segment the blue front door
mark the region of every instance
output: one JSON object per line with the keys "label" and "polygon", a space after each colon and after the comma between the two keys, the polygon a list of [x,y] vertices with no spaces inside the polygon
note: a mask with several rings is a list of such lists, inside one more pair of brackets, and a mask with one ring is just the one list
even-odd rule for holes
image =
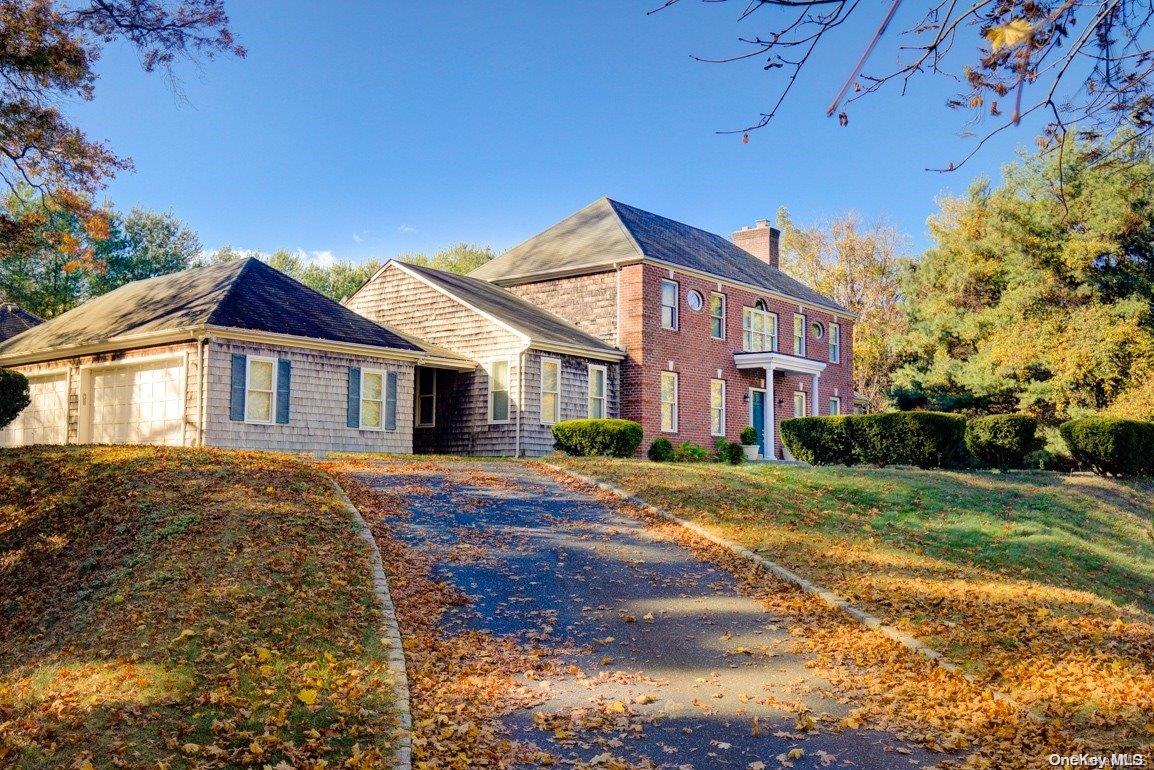
{"label": "blue front door", "polygon": [[763,458],[769,456],[766,451],[764,431],[765,413],[765,391],[752,390],[751,393],[751,420],[753,427],[757,430],[758,443]]}

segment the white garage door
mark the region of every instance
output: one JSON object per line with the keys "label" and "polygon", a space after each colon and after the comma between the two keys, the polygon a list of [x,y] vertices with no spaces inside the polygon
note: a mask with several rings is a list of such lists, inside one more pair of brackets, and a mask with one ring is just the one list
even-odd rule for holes
{"label": "white garage door", "polygon": [[86,440],[92,443],[113,444],[152,444],[181,445],[183,440],[184,394],[184,365],[181,359],[162,361],[93,370],[87,379],[87,397],[90,426]]}
{"label": "white garage door", "polygon": [[0,446],[23,446],[35,444],[62,444],[66,442],[67,419],[67,374],[62,372],[57,374],[34,376],[29,376],[29,387],[31,402],[10,425],[0,432]]}

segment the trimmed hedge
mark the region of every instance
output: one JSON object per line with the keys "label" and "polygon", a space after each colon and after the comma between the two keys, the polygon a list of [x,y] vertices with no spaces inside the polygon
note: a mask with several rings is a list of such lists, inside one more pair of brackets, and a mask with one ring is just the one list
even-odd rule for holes
{"label": "trimmed hedge", "polygon": [[966,424],[965,417],[945,413],[919,411],[795,418],[782,422],[781,429],[783,441],[794,457],[815,464],[841,463],[847,465],[863,462],[883,467],[894,464],[906,464],[924,468],[942,467],[955,459],[962,446]]}
{"label": "trimmed hedge", "polygon": [[667,438],[658,438],[652,442],[648,450],[647,455],[649,460],[657,462],[664,462],[671,461],[674,456],[674,449],[672,444]]}
{"label": "trimmed hedge", "polygon": [[999,468],[1020,468],[1024,466],[1027,455],[1041,447],[1037,437],[1038,422],[1033,416],[1018,414],[1003,414],[975,417],[967,423],[965,433],[965,447],[977,459],[987,465]]}
{"label": "trimmed hedge", "polygon": [[850,430],[855,459],[882,467],[894,464],[905,464],[923,468],[943,467],[955,459],[963,445],[966,421],[963,416],[947,413],[923,411],[850,415]]}
{"label": "trimmed hedge", "polygon": [[642,426],[636,422],[619,419],[575,419],[558,422],[554,425],[552,431],[555,441],[555,448],[571,455],[582,456],[597,456],[630,457],[635,453],[643,438]]}
{"label": "trimmed hedge", "polygon": [[1154,423],[1125,419],[1097,416],[1091,416],[1072,420],[1062,424],[1058,430],[1068,446],[1075,461],[1101,475],[1129,476],[1154,473]]}
{"label": "trimmed hedge", "polygon": [[843,464],[847,466],[853,465],[855,461],[849,426],[852,415],[837,415],[794,418],[783,421],[780,426],[782,441],[794,457],[812,465]]}
{"label": "trimmed hedge", "polygon": [[0,369],[0,429],[4,428],[14,420],[30,403],[29,387],[27,378],[22,374],[15,371]]}

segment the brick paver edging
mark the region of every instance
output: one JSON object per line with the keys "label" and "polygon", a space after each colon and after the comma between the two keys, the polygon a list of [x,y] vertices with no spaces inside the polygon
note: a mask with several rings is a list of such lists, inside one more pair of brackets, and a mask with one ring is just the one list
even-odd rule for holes
{"label": "brick paver edging", "polygon": [[381,635],[387,646],[387,659],[393,682],[400,733],[397,742],[394,767],[398,770],[411,770],[412,764],[412,718],[405,656],[395,607],[389,589],[381,553],[368,525],[347,494],[336,481],[330,478],[335,494],[353,518],[360,536],[369,545],[374,594],[382,612]]}
{"label": "brick paver edging", "polygon": [[[867,627],[880,633],[910,650],[934,661],[943,669],[961,676],[971,683],[978,684],[975,677],[944,657],[941,653],[921,642],[911,635],[885,623],[879,618],[851,604],[841,596],[805,578],[793,571],[700,525],[672,514],[645,501],[612,484],[545,461],[539,461],[541,465],[612,494],[658,517],[684,527],[697,535],[757,564],[787,583],[793,584],[806,593],[815,596]],[[986,686],[993,697],[1022,711],[1034,721],[1043,721],[1040,715],[1018,703],[1005,693]]]}

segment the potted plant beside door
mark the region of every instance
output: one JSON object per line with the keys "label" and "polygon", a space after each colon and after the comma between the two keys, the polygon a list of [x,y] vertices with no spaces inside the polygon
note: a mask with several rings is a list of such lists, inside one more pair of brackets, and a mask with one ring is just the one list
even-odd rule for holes
{"label": "potted plant beside door", "polygon": [[740,439],[746,459],[749,461],[755,461],[760,459],[760,448],[758,445],[758,435],[756,429],[751,426],[745,426],[740,433]]}

